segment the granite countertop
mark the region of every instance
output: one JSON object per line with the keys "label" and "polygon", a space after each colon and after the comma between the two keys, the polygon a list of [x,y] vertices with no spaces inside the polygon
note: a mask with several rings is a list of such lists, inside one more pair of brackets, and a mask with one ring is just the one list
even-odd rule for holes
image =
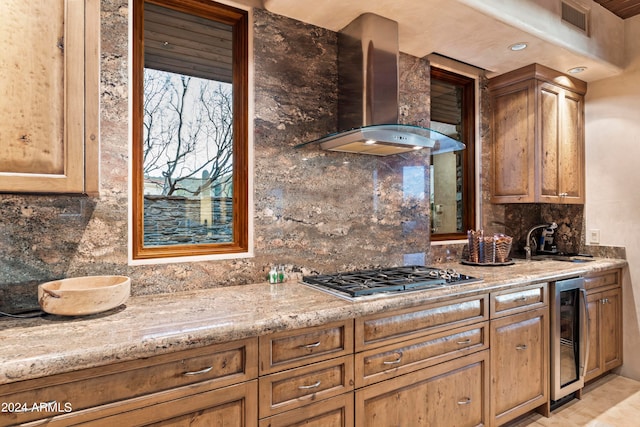
{"label": "granite countertop", "polygon": [[37,318],[21,319],[0,318],[0,384],[8,383],[144,357],[266,334],[277,331],[304,327],[447,299],[457,295],[468,296],[530,283],[555,280],[587,273],[627,266],[626,260],[600,258],[588,263],[572,263],[557,261],[516,261],[515,265],[495,267],[466,266],[456,263],[437,265],[472,276],[482,278],[481,282],[451,286],[353,302],[312,288],[293,280],[275,286],[265,283],[168,294],[131,297],[124,306],[102,314],[83,317],[65,317],[46,315]]}

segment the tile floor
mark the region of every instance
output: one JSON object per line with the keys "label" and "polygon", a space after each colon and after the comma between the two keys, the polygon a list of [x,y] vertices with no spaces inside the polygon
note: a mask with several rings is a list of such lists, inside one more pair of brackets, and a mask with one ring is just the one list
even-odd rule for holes
{"label": "tile floor", "polygon": [[640,382],[616,375],[611,374],[599,379],[585,387],[582,400],[575,399],[559,408],[553,411],[551,418],[546,418],[538,414],[532,414],[508,424],[509,427],[625,427],[640,426]]}

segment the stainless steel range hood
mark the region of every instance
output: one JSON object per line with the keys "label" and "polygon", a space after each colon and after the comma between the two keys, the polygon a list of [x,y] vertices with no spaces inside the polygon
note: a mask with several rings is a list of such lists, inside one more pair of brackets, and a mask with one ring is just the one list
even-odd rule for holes
{"label": "stainless steel range hood", "polygon": [[339,74],[338,95],[338,127],[341,131],[316,140],[297,145],[296,148],[312,144],[320,144],[321,149],[383,156],[412,151],[423,148],[431,148],[431,154],[435,154],[461,150],[466,147],[463,143],[431,129],[418,126],[398,124],[399,105],[398,94],[398,65],[399,55],[397,22],[371,13],[360,15],[338,34],[338,70]]}

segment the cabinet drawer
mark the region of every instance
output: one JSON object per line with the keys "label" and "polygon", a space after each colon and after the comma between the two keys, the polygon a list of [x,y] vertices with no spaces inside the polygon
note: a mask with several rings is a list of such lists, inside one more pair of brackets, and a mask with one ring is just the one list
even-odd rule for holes
{"label": "cabinet drawer", "polygon": [[132,398],[195,383],[208,381],[213,389],[248,380],[257,377],[257,338],[253,338],[224,344],[220,344],[127,362],[120,363],[6,385],[0,387],[0,401],[11,402],[24,402],[28,405],[43,402],[55,402],[61,407],[59,412],[32,412],[12,413],[7,417],[0,417],[0,426],[14,424],[51,416],[63,412],[66,404],[71,405],[73,412],[86,408]]}
{"label": "cabinet drawer", "polygon": [[352,393],[347,393],[300,408],[267,418],[260,420],[260,427],[354,427],[354,401]]}
{"label": "cabinet drawer", "polygon": [[489,418],[489,370],[488,365],[489,351],[482,351],[401,376],[360,389],[355,391],[355,409],[358,426],[401,426],[405,427],[424,426],[491,426]]}
{"label": "cabinet drawer", "polygon": [[395,343],[417,337],[483,321],[488,319],[488,311],[487,307],[488,295],[480,295],[475,297],[459,298],[447,302],[396,311],[392,314],[385,314],[356,319],[355,327],[356,351],[366,350],[378,346]]}
{"label": "cabinet drawer", "polygon": [[488,349],[488,321],[477,324],[427,336],[380,348],[359,353],[355,355],[356,371],[356,376],[355,380],[357,388],[420,369],[477,351]]}
{"label": "cabinet drawer", "polygon": [[339,358],[329,360],[294,369],[276,373],[259,378],[259,414],[261,418],[313,403],[314,401],[338,395],[353,390],[354,386],[353,356],[344,356]]}
{"label": "cabinet drawer", "polygon": [[353,352],[353,320],[349,319],[344,321],[336,322],[317,327],[300,329],[267,335],[259,337],[260,355],[260,374],[272,373],[331,358],[345,355]]}
{"label": "cabinet drawer", "polygon": [[491,294],[491,317],[494,318],[539,308],[548,305],[548,288],[547,283],[539,283],[534,285],[499,292]]}
{"label": "cabinet drawer", "polygon": [[77,422],[76,417],[72,415],[68,418],[61,419],[59,425],[56,419],[51,427],[64,426],[108,427],[117,426],[137,427],[150,425],[167,427],[202,426],[257,427],[257,380],[247,382],[196,394],[186,394],[173,400],[157,403],[149,399],[147,404],[132,410],[123,410],[112,415],[84,422]]}
{"label": "cabinet drawer", "polygon": [[620,284],[619,278],[620,270],[616,270],[612,271],[606,271],[596,274],[585,277],[584,281],[585,289],[588,290],[606,286],[616,285]]}

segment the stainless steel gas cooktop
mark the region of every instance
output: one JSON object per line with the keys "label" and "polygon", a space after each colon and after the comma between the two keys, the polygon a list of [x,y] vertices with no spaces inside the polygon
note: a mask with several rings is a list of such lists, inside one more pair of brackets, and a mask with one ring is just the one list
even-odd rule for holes
{"label": "stainless steel gas cooktop", "polygon": [[315,275],[303,276],[303,283],[325,290],[340,296],[345,296],[353,298],[363,296],[379,294],[396,294],[404,292],[437,288],[454,284],[477,282],[483,280],[459,273],[452,269],[442,269],[433,267],[417,266],[396,267],[348,272],[325,275]]}

